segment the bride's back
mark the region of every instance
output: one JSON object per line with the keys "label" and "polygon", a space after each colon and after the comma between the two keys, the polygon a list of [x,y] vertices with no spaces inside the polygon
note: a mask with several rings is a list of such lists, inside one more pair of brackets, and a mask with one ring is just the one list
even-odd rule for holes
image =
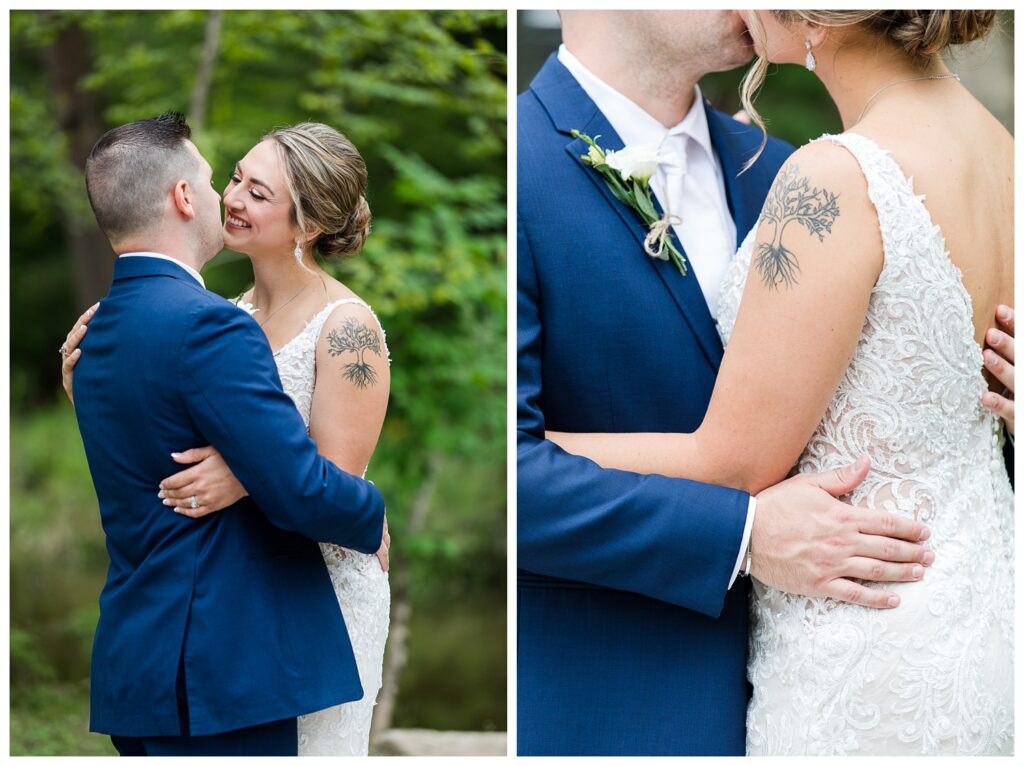
{"label": "bride's back", "polygon": [[866,136],[888,150],[907,176],[912,178],[915,193],[925,195],[925,203],[934,224],[940,228],[950,257],[959,269],[972,302],[975,339],[984,346],[984,333],[993,324],[997,304],[1013,305],[1013,188],[1014,176],[1013,139],[1003,126],[963,87],[955,83],[940,84],[941,95],[920,88],[914,98],[892,98],[876,106],[853,131]]}
{"label": "bride's back", "polygon": [[[995,131],[971,142],[969,151],[957,153],[957,136],[973,129],[969,118],[948,129],[919,111],[920,130],[874,130],[866,123],[840,136],[826,136],[818,141],[842,145],[857,159],[878,215],[885,260],[870,297],[863,329],[849,366],[797,465],[803,474],[850,465],[861,453],[871,455],[871,472],[851,494],[851,502],[927,521],[936,558],[921,581],[886,585],[900,597],[899,608],[880,612],[776,591],[755,581],[748,675],[755,689],[748,713],[748,754],[971,754],[1012,752],[1013,648],[1013,497],[1002,459],[999,419],[982,406],[981,352],[970,336],[981,336],[1000,295],[1008,294],[1012,224],[1009,182],[992,171],[1003,145]],[[975,309],[972,316],[958,275],[943,251],[945,246],[961,271]],[[736,296],[722,292],[719,311],[735,315]],[[936,224],[946,234],[943,243],[934,230]],[[927,209],[914,197],[925,193]],[[904,176],[914,176],[913,191]]]}

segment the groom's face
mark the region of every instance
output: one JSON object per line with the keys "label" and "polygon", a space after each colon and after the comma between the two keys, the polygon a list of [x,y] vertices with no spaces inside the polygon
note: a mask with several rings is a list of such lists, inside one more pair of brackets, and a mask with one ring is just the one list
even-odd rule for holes
{"label": "groom's face", "polygon": [[705,73],[730,70],[749,62],[753,56],[753,44],[743,20],[736,11],[641,11],[629,12],[637,23],[637,27],[645,39],[644,44],[653,55],[673,57],[676,61],[689,63],[689,68],[697,68]]}
{"label": "groom's face", "polygon": [[199,255],[206,260],[213,258],[223,247],[223,240],[221,226],[220,197],[217,191],[213,188],[212,177],[212,168],[191,141],[186,141],[186,145],[198,165],[191,180],[194,209],[196,213],[192,235]]}

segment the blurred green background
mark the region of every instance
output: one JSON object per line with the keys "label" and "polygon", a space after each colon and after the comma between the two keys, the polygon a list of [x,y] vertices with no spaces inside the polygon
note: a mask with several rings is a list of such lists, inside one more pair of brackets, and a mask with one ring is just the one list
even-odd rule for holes
{"label": "blurred green background", "polygon": [[[802,67],[771,65],[764,85],[755,103],[771,134],[798,147],[826,132],[835,133],[843,132],[839,116],[819,79]],[[965,86],[1013,133],[1014,11],[998,11],[997,28],[983,40],[948,51],[945,55],[951,71],[959,73]],[[525,10],[517,13],[518,41],[516,92],[523,92],[551,52],[556,50],[562,39],[557,12],[552,10]],[[733,71],[708,75],[700,81],[702,93],[715,107],[731,115],[741,108],[738,92],[739,83],[747,68],[743,67]]]}
{"label": "blurred green background", "polygon": [[[374,733],[391,728],[504,731],[506,723],[506,445],[506,13],[502,11],[149,11],[16,11],[11,13],[11,629],[11,754],[113,754],[107,737],[87,733],[89,656],[107,558],[94,495],[73,413],[60,388],[57,348],[80,311],[107,292],[113,258],[90,213],[80,170],[93,143],[109,127],[174,109],[188,114],[196,143],[225,184],[234,164],[269,128],[309,120],[326,122],[349,136],[367,159],[374,227],[364,252],[334,272],[373,305],[386,328],[393,361],[391,404],[369,475],[386,494],[392,535],[392,630]],[[248,259],[226,250],[203,270],[208,287],[225,296],[235,296],[252,284]]]}

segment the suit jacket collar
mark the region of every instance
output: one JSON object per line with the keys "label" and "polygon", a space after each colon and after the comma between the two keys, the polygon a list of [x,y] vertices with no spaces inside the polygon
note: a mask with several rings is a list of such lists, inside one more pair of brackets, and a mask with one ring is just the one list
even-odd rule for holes
{"label": "suit jacket collar", "polygon": [[200,286],[194,277],[181,265],[174,261],[162,258],[157,258],[142,255],[123,258],[121,257],[116,258],[114,268],[113,281],[142,277],[157,276],[166,276],[182,280],[193,285]]}
{"label": "suit jacket collar", "polygon": [[[636,213],[616,200],[601,176],[581,161],[588,148],[583,139],[571,139],[564,148],[581,170],[599,190],[637,241],[637,259],[644,260],[655,270],[692,330],[710,364],[717,370],[723,354],[722,345],[713,319],[692,269],[683,278],[673,263],[648,257],[643,249],[643,243],[647,232]],[[618,150],[623,148],[623,142],[605,117],[553,53],[530,86],[551,118],[558,131],[567,134],[575,129],[594,138],[600,137],[599,145],[604,149]],[[734,212],[730,181],[735,185],[734,173],[723,163],[730,208]],[[716,129],[712,127],[708,111],[712,142],[715,142]],[[671,233],[676,246],[685,253],[675,234]],[[655,206],[661,211],[656,199]]]}

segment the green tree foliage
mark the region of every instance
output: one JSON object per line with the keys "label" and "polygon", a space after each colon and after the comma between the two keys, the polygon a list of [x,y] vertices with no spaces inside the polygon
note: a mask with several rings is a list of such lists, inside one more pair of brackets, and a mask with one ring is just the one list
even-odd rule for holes
{"label": "green tree foliage", "polygon": [[[363,254],[331,269],[372,304],[385,327],[392,360],[392,399],[370,476],[385,491],[394,542],[392,581],[400,591],[403,579],[420,611],[412,624],[434,632],[444,645],[444,612],[465,597],[494,619],[490,645],[474,651],[472,684],[494,685],[492,698],[475,706],[471,719],[429,714],[430,725],[464,728],[504,727],[506,282],[506,15],[505,11],[224,11],[202,123],[193,139],[214,168],[215,185],[224,185],[234,164],[267,130],[311,119],[337,127],[359,147],[368,165],[373,229]],[[12,433],[12,681],[22,692],[46,683],[78,683],[87,673],[88,648],[105,561],[94,498],[69,407],[59,399],[58,346],[82,308],[102,295],[83,295],[81,273],[72,268],[74,227],[94,227],[74,151],[66,104],[55,95],[53,70],[71,59],[67,40],[87,46],[88,66],[76,86],[93,98],[99,131],[169,110],[189,111],[204,49],[209,11],[16,11],[11,14],[11,133]],[[203,271],[208,287],[226,296],[238,295],[252,282],[245,256],[225,251]],[[412,688],[428,687],[414,652],[403,676]],[[401,696],[395,720],[416,726],[417,719]],[[447,658],[449,678],[458,678],[458,658]],[[419,604],[442,610],[430,623]],[[51,438],[49,450],[30,446]]]}

